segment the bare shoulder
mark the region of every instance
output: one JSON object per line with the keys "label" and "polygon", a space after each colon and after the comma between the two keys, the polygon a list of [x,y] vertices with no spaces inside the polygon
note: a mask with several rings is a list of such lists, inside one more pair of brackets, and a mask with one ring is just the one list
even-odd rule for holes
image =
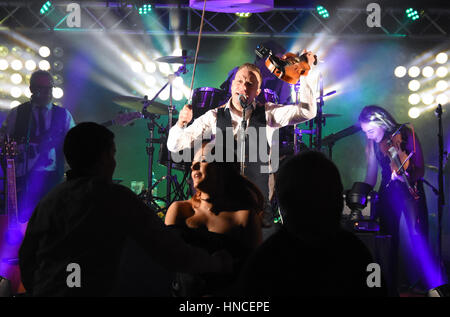
{"label": "bare shoulder", "polygon": [[165,218],[165,223],[166,225],[175,224],[180,222],[180,220],[185,219],[191,216],[194,212],[192,208],[192,204],[190,200],[187,200],[183,201],[176,201],[171,204],[168,209]]}

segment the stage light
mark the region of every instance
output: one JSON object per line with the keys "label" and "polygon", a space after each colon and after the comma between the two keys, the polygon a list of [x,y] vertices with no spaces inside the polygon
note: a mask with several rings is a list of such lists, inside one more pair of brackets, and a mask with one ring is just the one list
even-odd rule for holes
{"label": "stage light", "polygon": [[436,61],[438,64],[442,64],[446,63],[448,59],[448,55],[444,52],[442,52],[436,55]]}
{"label": "stage light", "polygon": [[156,83],[156,78],[153,76],[149,76],[145,78],[145,84],[149,87],[153,87]]}
{"label": "stage light", "polygon": [[22,56],[23,52],[23,50],[19,47],[18,46],[14,46],[11,50],[11,53],[16,56],[18,57]]}
{"label": "stage light", "polygon": [[31,94],[32,95],[29,87],[26,87],[24,91],[24,95],[28,98],[31,98]]}
{"label": "stage light", "polygon": [[52,6],[52,3],[50,1],[46,1],[48,2],[45,2],[42,6],[40,10],[40,14],[43,15],[44,15],[49,12]]}
{"label": "stage light", "polygon": [[406,13],[407,17],[413,21],[417,20],[418,18],[419,20],[419,14],[416,10],[412,8],[408,8],[406,11]]}
{"label": "stage light", "polygon": [[176,77],[173,82],[173,85],[176,87],[182,87],[184,83],[183,78],[181,77]]}
{"label": "stage light", "polygon": [[21,75],[17,73],[15,73],[11,75],[10,79],[13,84],[18,85],[23,81],[23,79]]}
{"label": "stage light", "polygon": [[62,76],[58,74],[53,76],[54,85],[58,86],[62,85],[64,81]]}
{"label": "stage light", "polygon": [[434,73],[434,69],[432,68],[433,67],[427,66],[422,69],[422,75],[427,78],[431,77]]}
{"label": "stage light", "polygon": [[61,71],[64,67],[64,65],[62,61],[55,61],[53,64],[53,69],[57,71]]}
{"label": "stage light", "polygon": [[450,288],[448,284],[444,284],[444,285],[439,286],[428,291],[427,296],[430,297],[450,297]]}
{"label": "stage light", "polygon": [[6,71],[4,70],[8,69],[9,65],[8,61],[4,59],[0,59],[0,71]]}
{"label": "stage light", "polygon": [[162,74],[167,75],[171,73],[170,65],[167,63],[159,63],[159,70]]}
{"label": "stage light", "polygon": [[413,91],[417,91],[420,87],[421,86],[419,81],[417,80],[411,80],[408,85],[409,90]]}
{"label": "stage light", "polygon": [[446,94],[439,94],[436,98],[436,103],[439,104],[444,105],[448,103],[448,98]]}
{"label": "stage light", "polygon": [[138,11],[139,15],[148,15],[152,10],[152,5],[150,4],[145,4],[139,8]]}
{"label": "stage light", "polygon": [[320,6],[320,5],[316,7],[316,9],[318,13],[321,17],[325,19],[329,17],[330,16],[328,11],[327,10],[327,9],[322,6]]}
{"label": "stage light", "polygon": [[22,94],[22,92],[20,88],[18,87],[12,87],[10,91],[11,96],[14,98],[19,98]]}
{"label": "stage light", "polygon": [[174,89],[173,92],[173,99],[177,101],[180,101],[183,97],[183,92],[179,89]]}
{"label": "stage light", "polygon": [[49,48],[46,46],[41,46],[39,49],[39,53],[41,57],[46,58],[46,57],[50,56],[51,52]]}
{"label": "stage light", "polygon": [[27,60],[25,63],[25,68],[29,71],[34,71],[36,68],[36,63],[32,60]]}
{"label": "stage light", "polygon": [[41,60],[39,63],[39,69],[46,71],[48,71],[50,68],[50,63],[46,60]]}
{"label": "stage light", "polygon": [[414,66],[409,68],[408,73],[409,76],[414,78],[415,77],[419,76],[420,72],[420,68],[416,66]]}
{"label": "stage light", "polygon": [[439,80],[436,84],[436,86],[435,86],[438,91],[443,91],[447,90],[448,86],[448,83],[444,80]]}
{"label": "stage light", "polygon": [[409,95],[408,102],[412,105],[417,105],[420,101],[420,96],[416,93]]}
{"label": "stage light", "polygon": [[56,47],[53,51],[53,55],[59,58],[63,57],[64,53],[64,50],[60,47]]}
{"label": "stage light", "polygon": [[10,105],[10,109],[14,108],[20,105],[21,103],[19,101],[15,100],[11,102]]}
{"label": "stage light", "polygon": [[414,119],[419,117],[421,113],[421,110],[420,109],[416,107],[413,107],[409,109],[408,113],[409,117]]}
{"label": "stage light", "polygon": [[53,96],[55,99],[59,99],[63,97],[64,94],[62,89],[60,87],[56,87],[54,88],[53,89]]}
{"label": "stage light", "polygon": [[405,76],[407,71],[405,67],[403,66],[399,66],[395,68],[394,73],[396,77],[400,78]]}
{"label": "stage light", "polygon": [[251,16],[253,14],[249,12],[236,12],[235,15],[241,18],[247,18]]}
{"label": "stage light", "polygon": [[23,67],[23,63],[19,60],[13,60],[11,63],[11,68],[16,71],[18,71],[22,69]]}
{"label": "stage light", "polygon": [[145,68],[148,73],[154,73],[156,70],[156,64],[152,62],[148,62],[145,64]]}
{"label": "stage light", "polygon": [[441,78],[445,77],[446,75],[447,77],[448,71],[447,67],[443,66],[440,66],[436,71],[436,75]]}
{"label": "stage light", "polygon": [[164,89],[159,95],[158,97],[163,101],[165,101],[169,99],[169,89]]}
{"label": "stage light", "polygon": [[1,45],[0,48],[0,57],[6,57],[9,53],[9,49],[5,46]]}
{"label": "stage light", "polygon": [[139,73],[143,71],[143,67],[141,63],[136,61],[134,62],[132,62],[130,66],[133,72],[138,73]]}
{"label": "stage light", "polygon": [[423,93],[421,97],[422,101],[425,105],[429,105],[433,103],[434,101],[434,97],[433,95],[428,93]]}

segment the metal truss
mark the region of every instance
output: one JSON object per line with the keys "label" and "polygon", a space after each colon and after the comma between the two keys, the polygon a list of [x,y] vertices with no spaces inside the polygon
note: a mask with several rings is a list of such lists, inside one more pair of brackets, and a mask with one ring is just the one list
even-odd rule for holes
{"label": "metal truss", "polygon": [[[320,36],[346,38],[398,38],[448,40],[450,32],[450,10],[445,8],[420,11],[421,18],[413,22],[406,19],[404,10],[396,8],[382,8],[381,13],[381,27],[367,27],[367,8],[336,8],[331,11],[329,19],[322,19],[314,8],[276,8],[269,12],[257,13],[248,18],[240,18],[233,14],[205,12],[203,35],[215,37],[287,37],[291,38]],[[75,30],[81,32],[101,32],[164,35],[178,35],[197,36],[201,19],[201,11],[192,9],[186,5],[155,5],[149,16],[138,16],[136,2],[125,1],[87,2],[79,1],[81,9],[81,28],[71,28],[67,26],[66,19],[68,15],[67,5],[74,1],[57,1],[50,11],[42,16],[39,12],[41,1],[24,2],[0,1],[0,28],[12,29],[25,32],[39,32]]]}

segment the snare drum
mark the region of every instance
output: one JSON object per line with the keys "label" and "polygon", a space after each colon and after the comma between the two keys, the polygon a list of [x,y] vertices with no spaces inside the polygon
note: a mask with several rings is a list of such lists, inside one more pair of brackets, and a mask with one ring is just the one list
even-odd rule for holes
{"label": "snare drum", "polygon": [[225,90],[223,90],[211,87],[202,87],[200,88],[196,88],[193,93],[192,100],[193,118],[195,119],[202,115],[209,110],[216,108],[222,105],[227,102],[230,96]]}

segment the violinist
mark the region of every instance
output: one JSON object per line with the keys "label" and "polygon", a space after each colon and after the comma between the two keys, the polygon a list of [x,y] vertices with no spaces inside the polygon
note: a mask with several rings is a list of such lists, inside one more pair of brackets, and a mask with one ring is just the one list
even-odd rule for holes
{"label": "violinist", "polygon": [[[227,128],[232,128],[234,138],[235,140],[241,127],[244,107],[241,103],[244,98],[246,106],[245,115],[248,127],[255,127],[259,132],[261,127],[265,127],[265,132],[258,136],[259,140],[257,144],[250,145],[252,149],[256,149],[260,153],[259,148],[260,144],[268,143],[266,148],[270,148],[274,131],[279,128],[287,125],[299,123],[309,120],[315,117],[317,109],[316,102],[315,86],[307,84],[302,87],[303,99],[299,105],[280,105],[268,102],[258,107],[255,98],[260,94],[262,79],[260,69],[253,64],[247,63],[239,67],[231,88],[232,95],[227,103],[207,112],[193,121],[191,125],[185,127],[193,119],[192,107],[186,104],[180,112],[177,123],[169,131],[167,146],[170,151],[177,152],[187,148],[192,148],[195,141],[211,135],[215,136],[219,127],[225,140],[225,132]],[[261,173],[260,167],[264,162],[255,162],[255,164],[248,164],[244,174],[259,187],[268,202],[268,173]],[[307,54],[310,65],[314,64],[314,55],[310,51]]]}
{"label": "violinist", "polygon": [[[366,150],[367,170],[365,182],[373,186],[377,183],[378,167],[381,166],[381,183],[378,191],[379,197],[375,210],[380,222],[380,230],[385,234],[391,235],[392,248],[391,259],[392,266],[391,283],[397,285],[398,280],[397,273],[399,254],[399,245],[400,235],[403,239],[409,236],[400,233],[400,218],[404,217],[406,225],[406,231],[411,235],[420,235],[426,243],[428,234],[428,215],[423,184],[424,168],[424,162],[422,150],[419,140],[412,129],[406,125],[398,124],[390,113],[378,106],[373,105],[364,107],[360,114],[359,119],[360,126],[367,138]],[[405,272],[406,276],[400,277],[404,283],[414,286],[419,278],[414,262],[414,251],[406,250],[402,254],[403,262],[409,264],[400,272]]]}

